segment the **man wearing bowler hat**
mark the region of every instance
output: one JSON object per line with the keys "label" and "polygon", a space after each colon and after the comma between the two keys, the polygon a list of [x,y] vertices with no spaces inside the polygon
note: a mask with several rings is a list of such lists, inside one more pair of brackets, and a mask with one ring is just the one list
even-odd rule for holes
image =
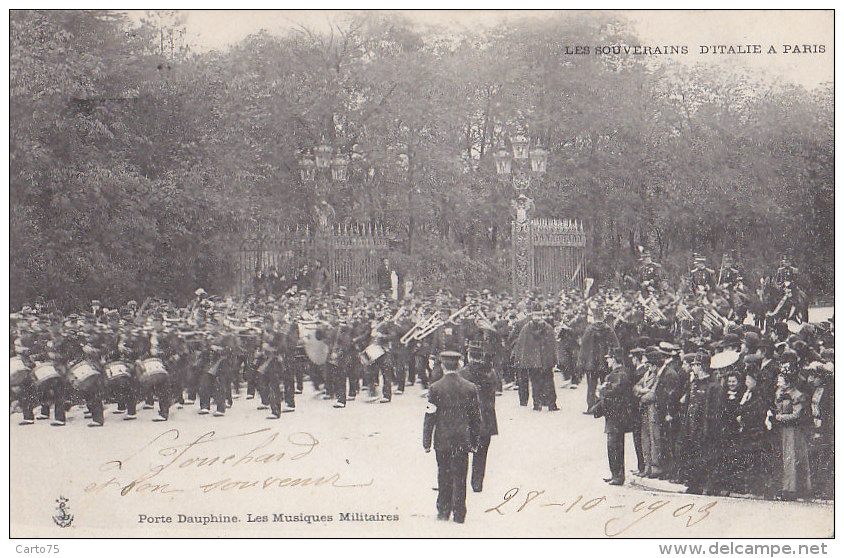
{"label": "man wearing bowler hat", "polygon": [[468,466],[468,452],[478,449],[482,425],[478,389],[474,384],[463,378],[457,373],[460,354],[455,351],[445,351],[439,355],[443,371],[443,377],[431,385],[423,430],[423,446],[426,452],[430,452],[432,443],[436,453],[438,469],[438,496],[437,501],[438,519],[447,521],[451,515],[456,523],[463,523],[466,515],[466,489]]}

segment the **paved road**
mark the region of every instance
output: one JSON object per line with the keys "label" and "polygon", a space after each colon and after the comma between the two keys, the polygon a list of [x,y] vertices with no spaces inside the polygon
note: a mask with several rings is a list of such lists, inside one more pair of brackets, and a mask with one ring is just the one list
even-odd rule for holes
{"label": "paved road", "polygon": [[[195,407],[175,410],[169,423],[152,423],[155,411],[140,411],[140,420],[125,423],[109,411],[105,428],[87,429],[79,408],[72,410],[67,427],[55,428],[42,421],[24,428],[17,425],[20,415],[10,416],[12,536],[83,536],[440,536],[715,537],[826,536],[832,532],[833,506],[813,503],[786,503],[684,495],[632,486],[608,487],[602,480],[607,472],[603,423],[583,414],[585,390],[558,389],[561,411],[553,414],[520,407],[512,390],[497,399],[501,435],[493,439],[485,488],[481,494],[469,493],[467,524],[459,525],[435,520],[436,470],[434,453],[424,454],[420,444],[425,401],[416,385],[389,404],[372,404],[359,400],[339,411],[308,391],[297,399],[297,411],[276,421],[265,420],[266,411],[256,411],[256,402],[238,399],[225,417],[197,416]],[[51,520],[59,495],[67,498],[74,525],[62,531]],[[179,523],[179,516],[237,515],[239,523]],[[354,521],[354,513],[398,517],[398,521]],[[139,522],[139,515],[172,517],[173,523]],[[331,521],[294,521],[297,515],[333,516]],[[632,442],[628,441],[627,468],[635,465]],[[267,516],[268,522],[247,522],[248,515]],[[291,521],[273,521],[273,514],[289,516]]]}

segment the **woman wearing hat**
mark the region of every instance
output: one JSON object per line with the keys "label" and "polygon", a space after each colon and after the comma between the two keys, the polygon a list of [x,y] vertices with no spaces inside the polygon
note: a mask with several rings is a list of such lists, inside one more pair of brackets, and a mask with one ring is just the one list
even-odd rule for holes
{"label": "woman wearing hat", "polygon": [[775,458],[769,424],[767,420],[772,400],[767,397],[760,381],[762,374],[760,367],[763,358],[758,355],[749,355],[744,358],[745,374],[745,390],[740,400],[736,416],[738,427],[738,479],[737,488],[740,492],[769,497],[773,497],[771,480],[776,478]]}
{"label": "woman wearing hat", "polygon": [[740,411],[740,404],[745,391],[745,377],[733,366],[724,374],[725,392],[724,431],[724,444],[720,471],[719,476],[724,482],[725,489],[731,492],[737,492],[741,490],[741,481],[740,477],[742,470],[740,459],[742,452],[742,441],[740,435],[740,424],[738,418]]}
{"label": "woman wearing hat", "polygon": [[811,419],[807,397],[796,386],[798,379],[798,372],[796,365],[798,358],[797,352],[786,350],[782,356],[782,370],[776,394],[774,420],[777,424],[780,435],[782,458],[782,473],[781,494],[783,500],[792,500],[798,497],[810,495],[812,486],[809,465],[807,427]]}

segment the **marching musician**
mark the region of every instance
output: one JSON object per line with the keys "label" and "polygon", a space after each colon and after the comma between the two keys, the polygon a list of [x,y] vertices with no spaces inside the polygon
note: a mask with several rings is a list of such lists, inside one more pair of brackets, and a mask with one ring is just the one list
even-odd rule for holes
{"label": "marching musician", "polygon": [[[283,412],[290,412],[294,410],[292,403],[295,389],[292,373],[288,371],[285,360],[289,356],[286,347],[290,342],[286,334],[275,330],[271,317],[265,320],[262,345],[260,355],[260,363],[257,368],[257,372],[263,379],[262,383],[267,387],[267,399],[271,414],[266,418],[278,420]],[[282,384],[284,392],[284,407],[282,407],[282,398],[281,394]]]}
{"label": "marching musician", "polygon": [[[454,307],[450,315],[447,310],[440,310],[439,315],[444,322],[442,326],[437,329],[432,336],[432,346],[431,350],[433,354],[437,354],[447,351],[459,353],[463,359],[463,353],[465,349],[465,337],[463,319],[460,317],[449,319],[453,314],[458,313],[458,309]],[[436,362],[430,378],[431,382],[435,381],[442,376],[442,370],[439,362]]]}
{"label": "marching musician", "polygon": [[350,397],[354,398],[356,387],[353,377],[353,372],[356,359],[353,344],[353,333],[352,326],[344,319],[339,319],[329,333],[331,341],[328,359],[326,363],[327,391],[335,397],[334,408],[345,408],[347,401],[347,388]]}
{"label": "marching musician", "polygon": [[15,332],[10,349],[11,357],[20,359],[20,365],[26,370],[18,372],[12,370],[13,375],[10,379],[10,402],[18,401],[22,411],[23,417],[18,425],[31,425],[35,423],[34,408],[38,403],[38,391],[32,371],[34,364],[30,357],[32,348],[30,345],[34,340],[30,338],[26,339]]}
{"label": "marching musician", "polygon": [[[155,379],[145,385],[144,375],[141,376],[141,387],[147,391],[147,404],[157,398],[159,403],[159,414],[152,420],[157,422],[168,420],[171,403],[172,387],[168,373],[156,375]],[[153,328],[149,335],[149,342],[142,345],[148,347],[147,354],[142,354],[142,368],[144,368],[143,361],[147,359],[159,359],[166,370],[166,363],[172,360],[174,348],[168,341],[163,329],[163,323],[159,318],[153,321]]]}
{"label": "marching musician", "polygon": [[[390,350],[391,342],[395,334],[394,329],[387,323],[382,323],[371,335],[371,344],[376,345],[383,350],[383,354],[368,366],[369,370],[366,375],[368,388],[370,396],[370,402],[390,403],[392,399],[392,386],[395,380],[395,363],[393,355]],[[380,399],[376,396],[376,382],[380,379],[382,386],[382,394]]]}
{"label": "marching musician", "polygon": [[200,400],[200,407],[199,414],[206,415],[210,413],[212,398],[216,408],[212,414],[216,417],[224,416],[227,405],[227,394],[226,389],[229,384],[227,358],[230,356],[224,345],[225,339],[220,330],[219,324],[215,324],[212,339],[208,346],[208,366],[200,376],[198,393]]}
{"label": "marching musician", "polygon": [[126,414],[123,420],[128,421],[137,419],[136,411],[138,394],[140,393],[140,384],[138,383],[139,371],[135,363],[142,355],[136,351],[137,345],[132,334],[125,329],[118,337],[117,345],[112,362],[122,362],[126,363],[131,373],[127,376],[116,379],[107,383],[107,396],[114,399],[117,403],[117,407],[112,414]]}
{"label": "marching musician", "polygon": [[83,362],[93,369],[96,373],[91,377],[90,381],[84,384],[77,384],[76,388],[80,396],[85,400],[91,419],[88,427],[100,427],[104,425],[104,418],[103,399],[105,384],[102,368],[101,357],[98,348],[91,343],[91,339],[86,335],[83,339],[81,348],[83,357],[80,363]]}

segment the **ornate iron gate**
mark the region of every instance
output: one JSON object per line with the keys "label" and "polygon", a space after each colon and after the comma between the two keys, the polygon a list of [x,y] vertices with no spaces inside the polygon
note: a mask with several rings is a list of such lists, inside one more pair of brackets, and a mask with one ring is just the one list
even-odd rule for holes
{"label": "ornate iron gate", "polygon": [[555,294],[566,288],[573,287],[581,289],[585,288],[585,255],[586,237],[582,223],[568,220],[527,217],[527,210],[520,212],[517,204],[516,218],[513,222],[513,286],[515,295],[528,290],[538,292]]}
{"label": "ornate iron gate", "polygon": [[375,287],[377,268],[381,258],[385,256],[388,248],[388,239],[382,226],[363,225],[347,226],[340,225],[334,227],[315,231],[307,226],[290,229],[279,228],[268,232],[249,232],[242,242],[237,254],[235,285],[235,294],[246,294],[254,292],[254,279],[260,271],[265,274],[274,269],[280,277],[292,278],[305,263],[312,267],[318,259],[328,270],[332,288],[341,285],[354,289]]}

